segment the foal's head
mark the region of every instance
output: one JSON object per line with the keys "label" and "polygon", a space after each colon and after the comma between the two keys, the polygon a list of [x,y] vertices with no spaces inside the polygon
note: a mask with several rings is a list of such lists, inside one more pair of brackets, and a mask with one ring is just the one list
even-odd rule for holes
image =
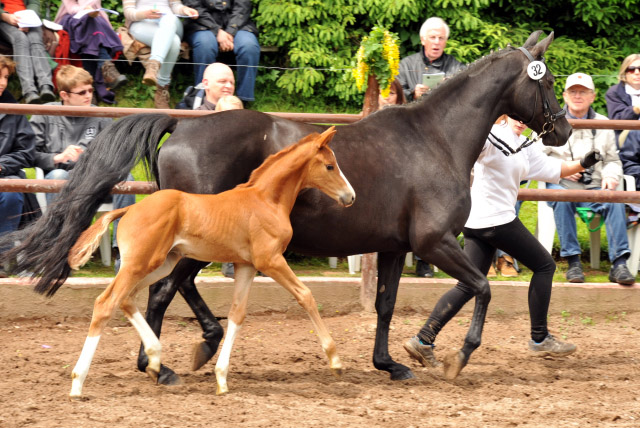
{"label": "foal's head", "polygon": [[304,187],[313,187],[320,190],[344,206],[349,206],[353,204],[355,200],[355,191],[339,168],[333,151],[329,148],[328,144],[336,133],[335,127],[331,127],[321,134],[311,134],[300,141],[300,144],[309,144],[316,153],[308,163],[308,171]]}

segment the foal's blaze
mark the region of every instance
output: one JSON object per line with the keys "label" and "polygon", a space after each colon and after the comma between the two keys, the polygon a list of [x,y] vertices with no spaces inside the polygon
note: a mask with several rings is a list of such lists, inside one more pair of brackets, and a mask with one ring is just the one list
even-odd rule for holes
{"label": "foal's blaze", "polygon": [[113,220],[121,218],[118,230],[118,239],[121,256],[121,268],[112,282],[96,300],[89,333],[79,359],[72,373],[71,398],[79,397],[102,331],[117,307],[121,308],[141,337],[149,362],[146,372],[156,381],[160,370],[161,350],[160,342],[136,307],[133,299],[137,292],[169,274],[182,256],[204,261],[233,262],[236,267],[234,296],[230,311],[228,333],[215,368],[219,394],[228,392],[226,379],[232,345],[245,317],[249,289],[257,269],[265,273],[292,293],[302,307],[307,311],[318,334],[322,346],[329,359],[332,372],[338,375],[342,373],[342,364],[336,352],[336,345],[318,312],[316,303],[310,291],[292,272],[282,255],[293,234],[289,217],[299,191],[305,188],[317,188],[344,206],[353,205],[355,192],[339,168],[333,152],[327,145],[336,132],[333,127],[321,134],[311,134],[293,145],[271,156],[252,173],[248,182],[219,195],[194,195],[175,190],[160,190],[137,204],[105,214],[82,234],[68,254],[68,263],[75,270],[86,262],[97,246],[101,236]]}

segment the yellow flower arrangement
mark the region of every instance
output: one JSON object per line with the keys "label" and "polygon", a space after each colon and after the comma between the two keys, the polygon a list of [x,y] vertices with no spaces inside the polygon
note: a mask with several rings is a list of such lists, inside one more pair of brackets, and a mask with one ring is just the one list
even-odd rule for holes
{"label": "yellow flower arrangement", "polygon": [[391,84],[399,73],[399,39],[397,35],[381,27],[375,26],[369,35],[364,37],[356,55],[356,65],[353,70],[353,74],[356,81],[356,85],[359,90],[366,90],[367,77],[371,73],[375,76],[380,86],[381,94],[384,97],[388,97]]}

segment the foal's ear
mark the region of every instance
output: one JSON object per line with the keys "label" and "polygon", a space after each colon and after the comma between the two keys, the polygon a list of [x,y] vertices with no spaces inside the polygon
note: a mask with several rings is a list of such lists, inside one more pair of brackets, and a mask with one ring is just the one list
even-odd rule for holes
{"label": "foal's ear", "polygon": [[542,56],[547,50],[554,38],[554,32],[551,32],[547,37],[540,42],[538,43],[532,48],[530,50],[531,55],[535,58],[538,58]]}
{"label": "foal's ear", "polygon": [[317,144],[318,142],[318,147],[321,148],[328,145],[331,140],[336,133],[335,126],[332,126],[323,132],[318,139]]}
{"label": "foal's ear", "polygon": [[524,44],[523,47],[528,49],[534,46],[537,42],[541,33],[542,33],[542,30],[537,30],[530,35]]}

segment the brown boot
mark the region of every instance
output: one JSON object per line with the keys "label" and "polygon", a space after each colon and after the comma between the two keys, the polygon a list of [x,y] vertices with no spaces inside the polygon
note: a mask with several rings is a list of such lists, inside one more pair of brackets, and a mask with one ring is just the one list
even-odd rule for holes
{"label": "brown boot", "polygon": [[161,62],[154,60],[148,60],[145,66],[146,70],[142,82],[143,84],[151,86],[157,85],[157,75],[159,70],[161,66]]}
{"label": "brown boot", "polygon": [[127,77],[119,73],[112,61],[105,61],[102,66],[101,69],[103,76],[106,85],[109,90],[114,90],[124,85],[127,81]]}
{"label": "brown boot", "polygon": [[499,270],[501,275],[505,277],[517,277],[519,274],[515,268],[513,262],[513,258],[507,255],[499,257],[497,261],[496,266],[497,270]]}
{"label": "brown boot", "polygon": [[170,99],[169,85],[161,86],[157,85],[154,100],[154,104],[155,108],[162,109],[169,109],[170,107],[169,103]]}

